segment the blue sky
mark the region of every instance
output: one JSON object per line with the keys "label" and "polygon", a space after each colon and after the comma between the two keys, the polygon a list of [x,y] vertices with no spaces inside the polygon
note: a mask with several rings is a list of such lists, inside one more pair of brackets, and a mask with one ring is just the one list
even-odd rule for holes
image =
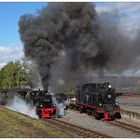
{"label": "blue sky", "polygon": [[18,32],[18,23],[20,16],[26,13],[35,13],[37,9],[42,8],[40,7],[44,6],[48,4],[44,2],[40,3],[25,3],[21,2],[17,3],[18,2],[13,2],[9,3],[9,2],[6,3],[0,2],[0,46],[10,46],[14,44],[21,44]]}

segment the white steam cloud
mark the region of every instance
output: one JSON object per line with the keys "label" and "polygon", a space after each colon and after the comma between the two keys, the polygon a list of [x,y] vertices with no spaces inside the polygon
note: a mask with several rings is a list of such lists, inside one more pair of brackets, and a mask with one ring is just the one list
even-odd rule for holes
{"label": "white steam cloud", "polygon": [[65,114],[64,110],[66,106],[64,103],[58,103],[58,100],[57,102],[56,97],[53,97],[52,99],[54,103],[55,103],[57,108],[56,115],[58,117],[63,117]]}
{"label": "white steam cloud", "polygon": [[8,104],[10,105],[7,105],[7,108],[13,110],[17,112],[19,112],[23,114],[27,115],[34,118],[38,119],[38,117],[35,112],[35,108],[34,110],[33,107],[29,104],[27,104],[24,100],[17,96],[14,96],[14,98],[12,102]]}

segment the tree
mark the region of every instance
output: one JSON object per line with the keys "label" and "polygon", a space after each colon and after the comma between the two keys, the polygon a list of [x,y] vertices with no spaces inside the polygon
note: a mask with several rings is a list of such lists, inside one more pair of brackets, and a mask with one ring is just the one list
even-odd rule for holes
{"label": "tree", "polygon": [[10,62],[6,65],[0,70],[0,87],[4,89],[18,88],[30,86],[32,85],[33,77],[32,79],[31,71],[29,66],[26,62],[16,61],[14,62]]}

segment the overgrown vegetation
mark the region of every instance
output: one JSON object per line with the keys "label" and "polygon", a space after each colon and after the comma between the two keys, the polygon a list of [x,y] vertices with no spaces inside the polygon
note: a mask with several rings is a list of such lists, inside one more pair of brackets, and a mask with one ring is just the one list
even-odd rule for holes
{"label": "overgrown vegetation", "polygon": [[28,86],[31,86],[32,84],[33,78],[31,74],[30,66],[26,62],[16,61],[15,62],[11,62],[7,63],[8,64],[4,66],[0,71],[0,88],[3,89],[7,89],[20,88]]}

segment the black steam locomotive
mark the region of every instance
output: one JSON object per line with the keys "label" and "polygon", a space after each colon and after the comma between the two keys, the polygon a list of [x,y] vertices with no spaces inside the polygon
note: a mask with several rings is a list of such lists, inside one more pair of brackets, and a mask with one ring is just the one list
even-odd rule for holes
{"label": "black steam locomotive", "polygon": [[19,90],[18,93],[24,100],[34,108],[35,107],[36,114],[37,114],[39,118],[54,118],[56,115],[56,106],[54,102],[53,101],[53,95],[47,91],[46,90],[42,90],[38,89],[40,90]]}
{"label": "black steam locomotive", "polygon": [[111,120],[117,118],[117,119],[121,119],[121,115],[120,112],[121,112],[120,108],[118,104],[115,100],[116,100],[116,96],[115,89],[111,87],[110,83],[96,84],[98,83],[87,83],[89,84],[85,84],[77,86],[76,93],[75,92],[76,97],[75,99],[68,101],[70,102],[70,106],[73,108],[80,110],[81,114],[83,112],[85,112],[92,115],[97,119]]}
{"label": "black steam locomotive", "polygon": [[25,90],[21,91],[21,89],[18,93],[24,98],[26,102],[31,104],[36,107],[36,113],[39,117],[40,118],[52,118],[56,117],[60,118],[64,115],[64,111],[61,110],[67,110],[68,108],[67,96],[63,93],[62,92],[60,93],[52,94],[47,91],[43,90],[23,91]]}
{"label": "black steam locomotive", "polygon": [[[24,100],[25,98],[26,102],[31,104],[31,105],[35,107],[36,113],[37,114],[39,118],[54,118],[56,115],[56,106],[54,102],[53,101],[53,95],[49,93],[47,92],[49,91],[42,90],[38,89],[40,90],[27,91],[25,95],[24,96]],[[20,95],[21,94],[25,92],[23,91],[24,92],[20,91]]]}
{"label": "black steam locomotive", "polygon": [[39,118],[50,118],[59,117],[61,116],[59,112],[61,112],[60,107],[64,109],[65,111],[68,107],[67,100],[67,96],[63,93],[52,94],[45,90],[40,90],[22,89],[18,89],[16,90],[1,90],[0,93],[0,105],[7,105],[7,103],[12,101],[14,98],[14,96],[17,96],[24,100],[27,104],[31,104],[30,105],[34,110],[35,108],[36,114],[37,114]]}
{"label": "black steam locomotive", "polygon": [[54,102],[53,101],[53,95],[47,92],[44,92],[42,95],[42,93],[35,96],[33,101],[34,101],[33,103],[36,107],[36,113],[39,117],[40,118],[54,118],[56,115],[56,106]]}

